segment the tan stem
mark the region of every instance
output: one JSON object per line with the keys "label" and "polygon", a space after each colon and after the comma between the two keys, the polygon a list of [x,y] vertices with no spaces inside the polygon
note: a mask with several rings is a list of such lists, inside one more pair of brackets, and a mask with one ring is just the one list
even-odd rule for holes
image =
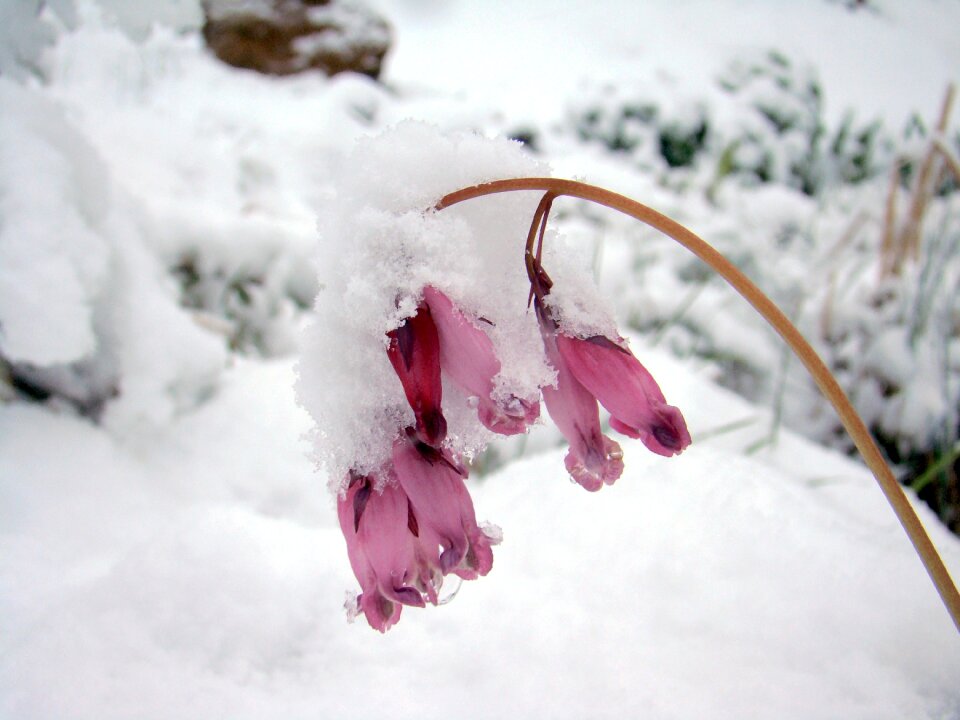
{"label": "tan stem", "polygon": [[[935,170],[936,161],[939,157],[934,140],[928,149],[921,163],[901,239],[900,247],[901,253],[897,260],[895,272],[899,272],[900,267],[908,254],[915,259],[919,256],[920,240],[923,221],[927,206],[935,190],[933,181],[936,177]],[[951,83],[947,88],[934,134],[934,139],[944,136],[948,125],[956,87]]]}
{"label": "tan stem", "polygon": [[885,207],[883,231],[881,246],[881,278],[885,278],[893,274],[896,263],[895,257],[897,253],[894,241],[896,229],[896,217],[897,201],[902,163],[899,159],[893,165],[891,170]]}
{"label": "tan stem", "polygon": [[786,342],[802,362],[825,397],[831,402],[912,543],[959,632],[960,630],[960,595],[941,558],[866,427],[832,374],[812,347],[778,307],[748,278],[720,253],[690,230],[662,214],[625,196],[594,186],[574,181],[549,178],[519,178],[495,181],[462,189],[447,195],[438,202],[434,209],[440,210],[473,198],[510,191],[543,191],[550,197],[569,196],[600,204],[628,215],[657,229],[688,249],[711,267],[731,285],[758,311]]}
{"label": "tan stem", "polygon": [[935,147],[940,153],[957,182],[960,183],[960,162],[947,145],[941,140],[938,139],[934,141]]}

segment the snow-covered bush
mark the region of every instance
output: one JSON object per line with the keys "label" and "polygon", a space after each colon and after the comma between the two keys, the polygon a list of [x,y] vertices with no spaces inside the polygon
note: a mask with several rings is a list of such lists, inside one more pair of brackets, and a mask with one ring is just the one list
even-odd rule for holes
{"label": "snow-covered bush", "polygon": [[[0,368],[4,394],[66,404],[121,431],[137,423],[161,424],[212,395],[231,348],[267,355],[292,352],[298,316],[316,292],[316,279],[306,258],[313,219],[304,202],[275,194],[282,157],[274,159],[251,132],[235,140],[243,149],[232,162],[221,162],[222,148],[199,141],[219,121],[214,112],[192,109],[182,96],[170,104],[161,76],[170,81],[204,53],[196,36],[177,34],[195,24],[199,6],[171,1],[125,7],[88,1],[36,7],[0,4],[5,13],[16,13],[30,49],[2,59],[0,141]],[[338,91],[347,98],[367,92],[344,79]],[[236,213],[216,212],[222,202],[233,203]],[[300,153],[297,139],[287,138],[286,145]],[[302,183],[305,193],[317,192],[316,184]],[[111,77],[112,85],[98,86],[99,77]],[[171,74],[151,73],[160,66]]]}
{"label": "snow-covered bush", "polygon": [[628,155],[639,169],[665,174],[675,168],[695,168],[713,191],[718,183],[735,179],[749,183],[780,183],[813,195],[838,184],[860,182],[876,175],[889,159],[890,140],[882,135],[879,122],[859,123],[851,113],[837,127],[830,128],[823,117],[822,88],[813,69],[797,66],[779,52],[772,51],[756,56],[747,56],[734,61],[717,79],[717,92],[705,101],[677,100],[663,106],[660,92],[653,93],[642,85],[605,85],[588,92],[571,108],[569,121],[580,140],[602,143],[610,152]]}
{"label": "snow-covered bush", "polygon": [[81,21],[81,16],[94,11],[132,38],[141,41],[158,25],[183,30],[199,28],[202,18],[199,0],[155,0],[151,2],[131,2],[125,0],[22,0],[0,0],[0,74],[18,80],[29,76],[46,78],[43,55],[55,42],[59,34],[65,29],[75,30]]}
{"label": "snow-covered bush", "polygon": [[0,355],[6,365],[10,383],[35,398],[62,397],[85,413],[99,418],[110,400],[114,419],[120,426],[141,420],[164,420],[209,393],[225,358],[220,340],[200,328],[178,305],[175,290],[161,263],[147,248],[137,205],[116,186],[97,152],[57,105],[36,91],[0,77],[0,94],[5,111],[0,120]]}
{"label": "snow-covered bush", "polygon": [[[960,532],[960,485],[957,481],[958,439],[960,435],[960,306],[955,302],[960,288],[960,217],[956,209],[956,188],[935,174],[924,182],[925,170],[900,176],[894,167],[881,233],[851,229],[848,247],[836,247],[825,292],[812,295],[820,317],[807,317],[807,333],[820,341],[823,353],[891,458],[905,468],[904,480],[922,494],[949,527]],[[930,144],[924,150],[925,158],[913,157],[908,164],[938,167],[939,155]],[[797,411],[806,405],[808,418],[820,415],[801,400],[789,404],[796,420],[805,413]],[[908,186],[900,189],[906,200],[898,203],[897,188],[906,177]],[[912,248],[895,247],[913,240],[918,244]],[[828,439],[830,431],[822,427],[818,435]],[[867,248],[858,235],[867,234]],[[877,234],[883,238],[877,253]]]}
{"label": "snow-covered bush", "polygon": [[30,75],[42,75],[42,54],[56,40],[58,27],[64,25],[73,26],[77,19],[73,0],[0,0],[0,75],[20,80]]}

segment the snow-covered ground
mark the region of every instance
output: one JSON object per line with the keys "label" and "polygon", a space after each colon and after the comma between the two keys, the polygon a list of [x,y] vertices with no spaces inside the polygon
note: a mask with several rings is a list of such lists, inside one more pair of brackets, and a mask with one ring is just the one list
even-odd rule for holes
{"label": "snow-covered ground", "polygon": [[[27,3],[0,1],[6,23],[0,60],[0,354],[17,368],[20,393],[0,383],[0,714],[12,718],[503,717],[960,718],[960,641],[931,584],[875,484],[861,465],[781,429],[770,444],[771,414],[714,385],[717,368],[701,359],[679,361],[651,339],[634,337],[633,347],[686,417],[695,443],[680,457],[664,460],[623,438],[627,470],[615,485],[591,495],[567,480],[555,433],[539,427],[521,457],[470,483],[478,515],[504,528],[492,571],[440,608],[410,609],[386,636],[344,619],[344,592],[355,587],[325,476],[311,460],[310,419],[293,398],[297,336],[317,285],[311,265],[317,208],[331,203],[353,141],[411,116],[453,130],[511,131],[560,123],[581,92],[634,74],[667,103],[673,92],[712,104],[715,77],[739,52],[775,47],[819,71],[831,119],[851,108],[899,128],[911,113],[931,114],[960,64],[960,5],[946,0],[878,0],[855,14],[839,2],[591,2],[562,9],[551,3],[490,3],[481,14],[467,3],[381,0],[375,4],[394,24],[396,45],[381,85],[356,76],[267,79],[220,65],[203,50],[191,2],[101,3],[127,30],[102,25],[95,5],[52,1],[39,22]],[[557,175],[580,175],[722,230],[724,214],[694,197],[685,211],[679,193],[560,134],[545,144]],[[756,217],[758,238],[808,201],[769,187],[734,195],[735,218]],[[612,242],[597,265],[617,302],[656,301],[655,293],[625,293],[632,258]],[[923,506],[917,509],[955,578],[960,576],[960,544]],[[768,342],[716,314],[715,325],[762,355]],[[26,399],[28,387],[55,392],[44,404]],[[569,232],[594,233],[587,221],[567,218]],[[145,33],[151,13],[168,24]],[[500,459],[521,454],[511,442]]]}
{"label": "snow-covered ground", "polygon": [[[626,442],[627,471],[614,487],[589,495],[565,478],[560,450],[523,460],[473,486],[479,516],[497,522],[506,533],[490,576],[464,585],[453,602],[434,610],[406,610],[399,624],[384,636],[344,619],[343,590],[354,585],[331,503],[298,438],[310,421],[294,404],[290,362],[241,362],[227,372],[217,397],[164,432],[124,444],[82,420],[27,406],[7,406],[2,413],[4,648],[1,662],[5,718],[380,717],[386,710],[397,717],[611,717],[615,716],[852,718],[955,717],[960,710],[956,684],[960,663],[957,635],[907,541],[868,474],[855,464],[786,433],[776,451],[748,457],[742,451],[756,436],[749,427],[698,442],[677,459],[653,458],[637,443]],[[729,420],[762,420],[758,411],[699,375],[639,348],[671,398],[684,407],[695,439]],[[922,514],[954,574],[960,571],[960,546],[926,513]]]}

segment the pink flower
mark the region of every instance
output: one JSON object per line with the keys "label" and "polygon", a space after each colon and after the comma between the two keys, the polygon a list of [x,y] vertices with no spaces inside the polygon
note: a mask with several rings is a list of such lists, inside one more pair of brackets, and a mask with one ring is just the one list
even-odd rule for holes
{"label": "pink flower", "polygon": [[[441,372],[476,400],[479,421],[490,430],[507,435],[523,432],[539,415],[539,401],[496,393],[495,380],[502,370],[489,336],[442,292],[428,285],[414,315],[388,334],[387,355],[398,376],[415,417],[415,427],[407,427],[393,442],[389,461],[375,474],[350,473],[348,485],[338,502],[339,521],[346,540],[350,563],[362,589],[356,604],[371,626],[383,633],[398,621],[403,605],[422,607],[428,602],[436,604],[444,577],[451,573],[470,581],[491,571],[495,540],[478,526],[473,504],[464,482],[468,471],[443,445],[447,430],[442,408]],[[680,453],[691,441],[683,418],[678,409],[667,404],[658,385],[621,340],[598,335],[581,339],[563,331],[544,300],[552,285],[536,256],[528,265],[537,315],[548,360],[557,371],[557,385],[541,388],[547,409],[570,445],[564,464],[574,480],[592,492],[620,478],[623,468],[621,447],[601,432],[598,401],[609,411],[613,429],[642,441],[651,451],[668,456]]]}
{"label": "pink flower", "polygon": [[477,525],[472,502],[464,482],[466,471],[448,454],[437,450],[416,438],[416,432],[410,427],[408,437],[399,438],[394,445],[392,462],[382,472],[364,476],[351,472],[347,492],[338,499],[338,514],[351,566],[362,590],[356,606],[373,628],[384,632],[398,621],[403,605],[422,607],[428,602],[436,605],[444,574],[454,573],[465,580],[488,574],[492,566],[492,541]]}
{"label": "pink flower", "polygon": [[605,484],[612,484],[623,472],[622,451],[619,444],[604,435],[601,430],[596,398],[577,379],[558,350],[556,325],[547,314],[538,299],[536,308],[541,327],[547,357],[557,372],[557,387],[546,386],[542,388],[543,398],[551,417],[571,446],[565,458],[565,466],[573,479],[588,491],[597,491]]}
{"label": "pink flower", "polygon": [[490,430],[503,435],[522,434],[539,416],[539,402],[511,396],[494,399],[494,378],[500,373],[501,364],[495,354],[492,342],[486,333],[464,315],[444,293],[429,286],[424,288],[424,300],[429,308],[439,336],[440,362],[443,372],[472,397],[477,399],[478,416],[482,424]]}
{"label": "pink flower", "polygon": [[427,444],[438,447],[446,436],[446,422],[441,409],[442,392],[440,362],[440,348],[438,334],[428,306],[421,302],[415,315],[407,319],[396,329],[387,333],[389,340],[387,354],[401,382],[408,402],[414,412],[418,437]]}
{"label": "pink flower", "polygon": [[428,549],[417,535],[415,518],[406,495],[392,476],[387,478],[381,489],[375,489],[382,479],[375,474],[364,476],[352,473],[347,492],[338,499],[338,514],[341,528],[346,540],[349,560],[362,590],[357,606],[372,627],[384,632],[400,618],[402,604],[424,607],[423,593],[435,603],[437,585]]}
{"label": "pink flower", "polygon": [[594,336],[582,339],[558,333],[557,345],[561,358],[574,376],[611,414],[611,428],[631,438],[639,438],[650,451],[668,457],[681,453],[690,443],[691,439],[683,417],[678,408],[667,404],[661,390],[652,376],[626,347],[623,340],[614,341],[604,336]]}
{"label": "pink flower", "polygon": [[623,473],[622,453],[619,445],[600,432],[597,401],[611,413],[611,427],[618,432],[642,441],[648,449],[660,455],[671,456],[681,452],[692,442],[683,417],[677,408],[667,404],[658,384],[629,350],[621,338],[615,341],[601,335],[579,338],[564,333],[544,301],[553,283],[536,260],[531,269],[532,292],[548,359],[558,372],[557,387],[543,387],[544,399],[549,413],[570,444],[565,464],[573,479],[589,490],[597,490],[604,484],[611,484]]}
{"label": "pink flower", "polygon": [[449,455],[414,439],[401,438],[394,443],[393,464],[401,487],[408,496],[421,533],[436,539],[443,550],[437,559],[443,575],[452,572],[464,579],[474,579],[489,573],[493,562],[491,539],[478,527],[472,502],[464,482],[468,472]]}

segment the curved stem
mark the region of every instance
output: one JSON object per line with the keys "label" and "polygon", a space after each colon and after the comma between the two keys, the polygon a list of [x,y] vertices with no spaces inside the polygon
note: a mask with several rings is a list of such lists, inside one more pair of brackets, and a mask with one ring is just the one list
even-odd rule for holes
{"label": "curved stem", "polygon": [[542,215],[545,205],[555,197],[569,196],[600,204],[630,216],[655,228],[685,247],[715,270],[757,310],[786,342],[805,366],[820,390],[835,408],[843,425],[870,469],[924,565],[956,627],[960,632],[960,595],[940,556],[887,464],[863,421],[856,412],[835,378],[813,348],[776,305],[750,280],[725,257],[694,233],[670,218],[630,198],[598,187],[574,181],[549,178],[521,178],[496,181],[461,189],[442,198],[434,208],[440,210],[470,199],[497,193],[528,190],[547,192],[537,214]]}

